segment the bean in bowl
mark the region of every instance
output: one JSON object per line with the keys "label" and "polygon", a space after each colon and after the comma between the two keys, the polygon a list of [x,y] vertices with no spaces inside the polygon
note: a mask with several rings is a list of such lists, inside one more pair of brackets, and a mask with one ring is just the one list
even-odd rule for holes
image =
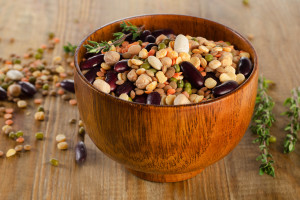
{"label": "bean in bowl", "polygon": [[121,23],[122,32],[118,32],[113,34],[115,38],[107,42],[101,42],[89,41],[90,44],[84,45],[87,50],[86,56],[81,63],[80,67],[84,74],[85,78],[99,90],[105,93],[110,94],[124,100],[147,104],[162,105],[176,105],[198,103],[211,100],[224,95],[238,88],[251,74],[253,67],[249,53],[244,51],[235,49],[235,47],[228,42],[220,41],[212,41],[199,36],[195,37],[181,34],[175,35],[173,31],[169,29],[153,30],[155,31],[143,30],[144,27],[138,27],[129,23]]}

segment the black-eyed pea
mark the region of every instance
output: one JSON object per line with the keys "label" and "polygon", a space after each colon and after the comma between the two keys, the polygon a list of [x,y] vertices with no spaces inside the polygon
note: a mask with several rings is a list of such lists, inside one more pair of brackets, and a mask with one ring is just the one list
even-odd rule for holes
{"label": "black-eyed pea", "polygon": [[130,53],[132,55],[138,55],[141,50],[142,49],[140,45],[133,45],[128,48],[128,53]]}
{"label": "black-eyed pea", "polygon": [[157,84],[157,81],[154,81],[152,82],[146,86],[146,90],[148,91],[152,91],[156,88]]}
{"label": "black-eyed pea", "polygon": [[139,53],[139,57],[143,59],[146,59],[148,56],[148,52],[144,47]]}
{"label": "black-eyed pea", "polygon": [[221,62],[218,60],[212,60],[211,63],[210,61],[208,66],[212,69],[214,69],[212,70],[216,69],[221,66]]}
{"label": "black-eyed pea", "polygon": [[161,58],[166,57],[167,53],[168,53],[166,49],[162,49],[156,52],[156,58],[160,59]]}
{"label": "black-eyed pea", "polygon": [[139,66],[143,64],[143,61],[136,59],[131,59],[131,63],[134,65],[135,65]]}
{"label": "black-eyed pea", "polygon": [[101,64],[101,68],[103,68],[105,70],[110,70],[111,68],[111,66],[104,62],[102,63]]}
{"label": "black-eyed pea", "polygon": [[156,39],[155,43],[157,44],[161,43],[164,39],[167,39],[167,36],[163,34],[159,35]]}
{"label": "black-eyed pea", "polygon": [[199,58],[197,57],[192,57],[190,60],[191,63],[197,68],[199,68],[201,63]]}
{"label": "black-eyed pea", "polygon": [[236,82],[239,84],[243,83],[245,79],[245,76],[242,74],[240,73],[236,75]]}
{"label": "black-eyed pea", "polygon": [[172,66],[172,59],[169,57],[164,57],[160,59],[161,62],[163,66],[166,66],[168,68]]}
{"label": "black-eyed pea", "polygon": [[210,89],[214,88],[217,84],[217,81],[212,78],[207,78],[205,81],[204,85],[208,88]]}
{"label": "black-eyed pea", "polygon": [[176,97],[176,95],[170,95],[166,96],[166,97],[165,101],[167,105],[173,105],[174,103],[174,101]]}
{"label": "black-eyed pea", "polygon": [[139,75],[146,73],[146,69],[142,68],[140,68],[136,70],[136,74]]}
{"label": "black-eyed pea", "polygon": [[129,96],[125,93],[123,93],[118,97],[121,99],[128,101],[129,100]]}
{"label": "black-eyed pea", "polygon": [[158,71],[155,76],[157,77],[155,78],[157,78],[159,83],[165,83],[167,80],[168,79],[162,71]]}

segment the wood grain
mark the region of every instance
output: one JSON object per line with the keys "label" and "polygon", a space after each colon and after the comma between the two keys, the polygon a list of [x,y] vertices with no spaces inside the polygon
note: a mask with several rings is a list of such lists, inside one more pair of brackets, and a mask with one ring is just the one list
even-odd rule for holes
{"label": "wood grain", "polygon": [[[207,168],[197,176],[185,182],[160,184],[144,181],[127,172],[123,167],[101,153],[87,136],[85,141],[88,148],[88,158],[84,166],[80,167],[74,164],[74,154],[72,150],[61,152],[57,151],[53,136],[61,132],[67,134],[70,148],[74,147],[73,139],[76,135],[77,127],[68,125],[68,120],[73,117],[79,119],[77,108],[71,107],[61,100],[50,97],[45,101],[45,107],[49,112],[47,116],[49,121],[36,123],[31,115],[24,117],[24,111],[18,111],[15,116],[15,128],[25,131],[27,141],[34,146],[33,151],[11,159],[0,158],[0,199],[141,199],[298,199],[300,191],[300,148],[290,155],[282,154],[282,145],[285,133],[283,129],[287,122],[286,118],[279,114],[285,110],[282,104],[292,88],[300,84],[298,76],[300,71],[298,59],[298,37],[300,33],[300,0],[285,1],[277,0],[262,1],[256,0],[251,0],[248,8],[239,1],[233,0],[224,1],[212,0],[162,1],[156,0],[143,2],[134,0],[125,1],[109,0],[98,1],[94,0],[63,1],[57,0],[50,1],[20,0],[9,1],[1,0],[0,5],[0,57],[7,57],[10,53],[23,54],[28,47],[38,48],[46,40],[48,31],[54,31],[62,40],[62,44],[68,42],[77,43],[93,30],[111,21],[134,15],[157,13],[172,13],[185,14],[203,17],[222,23],[245,35],[251,33],[255,36],[253,44],[258,53],[260,65],[260,71],[268,78],[276,81],[276,87],[270,92],[276,103],[274,111],[277,119],[276,126],[272,128],[272,134],[277,137],[277,142],[271,145],[271,151],[276,162],[276,178],[258,175],[258,162],[254,161],[259,152],[257,145],[250,142],[256,137],[248,130],[238,146],[224,159]],[[0,135],[0,149],[4,151],[12,147],[15,143]],[[43,130],[48,138],[42,142],[35,142],[33,135],[38,130]],[[63,166],[58,168],[54,168],[48,165],[48,159],[53,156],[58,157]],[[58,55],[62,49],[56,48],[53,55]],[[8,43],[11,37],[15,38],[15,44]],[[35,106],[31,104],[28,110],[35,111]],[[5,123],[1,117],[0,124]]]}

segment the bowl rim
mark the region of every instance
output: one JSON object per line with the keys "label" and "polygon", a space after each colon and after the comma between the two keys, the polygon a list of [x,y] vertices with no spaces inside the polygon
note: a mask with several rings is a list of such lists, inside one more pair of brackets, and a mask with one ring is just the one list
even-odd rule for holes
{"label": "bowl rim", "polygon": [[[255,49],[249,40],[236,31],[229,27],[223,24],[204,18],[190,15],[176,14],[146,14],[142,15],[137,15],[119,19],[113,21],[105,24],[101,26],[87,35],[80,43],[77,47],[75,53],[74,57],[76,73],[78,73],[80,79],[82,79],[87,85],[89,87],[95,91],[99,94],[104,96],[108,96],[112,100],[114,101],[126,103],[132,106],[151,107],[169,108],[172,107],[176,108],[183,107],[189,107],[200,106],[204,105],[211,104],[218,102],[227,98],[232,94],[236,93],[247,85],[255,77],[255,73],[258,69],[258,59],[257,54]],[[238,86],[238,88],[222,96],[212,99],[212,100],[196,103],[177,105],[159,105],[139,103],[124,100],[109,94],[103,92],[94,87],[84,76],[84,75],[80,69],[79,65],[78,60],[79,49],[82,47],[84,42],[92,35],[101,29],[112,24],[128,20],[138,18],[147,17],[149,16],[182,16],[191,18],[200,19],[214,23],[222,26],[234,33],[237,36],[246,42],[250,47],[254,53],[253,61],[254,61],[253,65],[253,69],[250,75],[242,84]]]}

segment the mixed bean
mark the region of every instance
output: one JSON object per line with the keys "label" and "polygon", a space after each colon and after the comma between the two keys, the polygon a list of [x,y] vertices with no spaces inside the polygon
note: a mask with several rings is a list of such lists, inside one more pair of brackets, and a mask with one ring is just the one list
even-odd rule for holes
{"label": "mixed bean", "polygon": [[174,35],[173,31],[169,29],[162,29],[153,31],[145,30],[134,40],[127,38],[120,44],[115,46],[111,40],[107,44],[112,44],[107,52],[102,49],[99,53],[86,53],[85,57],[80,64],[80,67],[88,81],[94,85],[97,89],[105,93],[110,94],[124,100],[147,104],[162,105],[176,105],[196,103],[210,100],[224,95],[234,90],[240,86],[251,73],[253,68],[249,53],[241,50],[237,50],[229,42],[219,41],[212,41],[202,37],[194,37],[187,35]]}

